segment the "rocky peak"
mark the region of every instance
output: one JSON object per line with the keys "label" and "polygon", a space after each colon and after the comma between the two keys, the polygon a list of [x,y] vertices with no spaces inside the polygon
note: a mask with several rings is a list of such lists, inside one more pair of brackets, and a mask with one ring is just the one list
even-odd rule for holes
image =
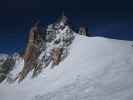
{"label": "rocky peak", "polygon": [[[38,21],[34,23],[29,32],[29,36],[26,48],[22,57],[24,60],[24,64],[22,69],[13,80],[17,80],[22,81],[28,74],[28,73],[32,71],[33,73],[33,77],[37,76],[42,70],[43,69],[47,67],[51,67],[52,68],[57,65],[61,63],[60,62],[68,56],[69,52],[69,47],[71,44],[74,38],[74,33],[67,23],[68,18],[66,16],[62,15],[59,20],[55,23],[48,25],[47,29],[44,29],[44,28]],[[13,58],[14,63],[16,62],[14,61],[18,59],[21,57],[17,53],[12,56]],[[10,64],[8,67],[6,64],[1,65],[4,66],[6,65],[6,67],[10,68]],[[8,70],[6,74],[10,73],[9,72]],[[12,66],[13,66],[12,62],[11,65]]]}
{"label": "rocky peak", "polygon": [[[71,28],[67,25],[67,17],[63,16],[61,16],[60,20],[53,24],[48,25],[48,28],[46,29],[46,33],[43,33],[38,30],[37,31],[38,27],[37,26],[36,31],[29,31],[32,33],[28,33],[33,35],[30,35],[34,37],[36,33],[39,37],[39,40],[42,36],[42,33],[45,36],[43,40],[39,43],[42,44],[40,46],[38,42],[37,44],[31,41],[27,46],[25,54],[25,58],[24,59],[25,63],[23,68],[21,72],[21,74],[19,74],[19,80],[23,80],[29,72],[33,70],[33,76],[39,75],[37,74],[40,73],[42,69],[48,67],[50,64],[52,68],[56,65],[60,64],[61,61],[67,56],[69,51],[69,47],[72,42],[72,41],[74,38],[74,33]],[[36,38],[32,38],[34,42],[35,40],[36,42]],[[39,47],[34,46],[36,45],[39,46]],[[30,37],[29,38],[30,40]]]}
{"label": "rocky peak", "polygon": [[86,28],[82,26],[82,27],[79,28],[79,32],[77,32],[81,35],[85,35],[86,37],[87,31],[86,33]]}
{"label": "rocky peak", "polygon": [[61,16],[60,18],[59,16],[59,18],[55,24],[55,26],[54,24],[55,29],[63,29],[65,26],[66,25],[68,24],[68,19],[64,14],[64,12]]}

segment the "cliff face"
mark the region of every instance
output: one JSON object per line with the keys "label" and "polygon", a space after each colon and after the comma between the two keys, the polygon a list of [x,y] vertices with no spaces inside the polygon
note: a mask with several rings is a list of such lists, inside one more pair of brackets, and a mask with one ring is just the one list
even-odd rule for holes
{"label": "cliff face", "polygon": [[62,16],[58,21],[52,24],[48,25],[48,27],[49,28],[45,29],[38,23],[34,25],[33,26],[30,31],[29,34],[29,38],[25,52],[23,56],[24,62],[24,66],[22,70],[18,75],[16,79],[20,79],[18,80],[21,81],[26,77],[29,72],[33,70],[33,77],[39,74],[43,68],[45,68],[51,64],[52,69],[54,66],[59,64],[67,55],[69,50],[68,51],[69,46],[74,38],[74,33],[67,23],[66,17],[64,16]]}
{"label": "cliff face", "polygon": [[37,59],[40,53],[40,45],[41,47],[40,43],[43,42],[38,40],[41,40],[40,32],[41,33],[39,30],[39,26],[38,25],[34,25],[31,29],[29,33],[29,38],[25,52],[23,56],[24,61],[24,63],[25,61],[24,66],[22,70],[19,74],[18,79],[19,77],[19,81],[23,80],[32,69],[34,69],[37,63]]}

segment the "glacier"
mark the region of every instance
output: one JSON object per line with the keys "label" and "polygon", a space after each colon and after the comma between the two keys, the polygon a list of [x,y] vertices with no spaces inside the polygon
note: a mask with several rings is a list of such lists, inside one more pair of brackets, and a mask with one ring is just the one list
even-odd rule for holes
{"label": "glacier", "polygon": [[[33,79],[31,78],[32,74],[32,73],[28,74],[28,75],[25,80],[20,83],[16,82],[12,84],[7,83],[6,80],[0,84],[0,100],[133,100],[133,78],[132,80],[133,72],[133,41],[128,41],[111,39],[100,37],[89,37],[83,36],[76,34],[73,42],[70,48],[70,53],[67,58],[63,60],[60,64],[56,66],[52,69],[48,66],[45,70],[44,68],[43,71],[40,75]],[[19,59],[16,63],[15,67],[13,71],[11,71],[11,75],[13,72],[14,74],[21,70],[23,65],[23,59]]]}

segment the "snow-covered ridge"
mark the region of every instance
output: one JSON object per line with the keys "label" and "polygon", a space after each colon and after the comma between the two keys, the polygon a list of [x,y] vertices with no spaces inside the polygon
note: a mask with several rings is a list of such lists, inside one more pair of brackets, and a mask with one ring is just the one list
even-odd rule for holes
{"label": "snow-covered ridge", "polygon": [[[68,57],[64,60],[57,66],[55,66],[53,70],[49,67],[43,70],[43,71],[39,76],[34,79],[31,79],[31,75],[30,73],[23,82],[19,84],[17,82],[13,84],[7,84],[6,81],[1,84],[0,85],[0,96],[1,100],[36,100],[90,100],[132,100],[133,88],[132,83],[133,85],[133,80],[131,76],[133,76],[133,48],[132,46],[133,42],[131,41],[126,41],[110,39],[99,37],[87,37],[79,35],[76,35],[74,40],[70,48],[70,53]],[[15,67],[20,67],[19,64]]]}

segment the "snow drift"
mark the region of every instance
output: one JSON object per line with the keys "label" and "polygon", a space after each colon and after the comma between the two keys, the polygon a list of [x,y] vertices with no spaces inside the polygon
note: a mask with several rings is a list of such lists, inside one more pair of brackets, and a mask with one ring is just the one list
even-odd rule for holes
{"label": "snow drift", "polygon": [[[133,98],[133,78],[132,80],[133,72],[133,49],[132,45],[133,43],[132,41],[128,41],[116,40],[99,37],[87,37],[79,35],[76,35],[74,40],[70,48],[70,53],[66,59],[52,69],[49,67],[43,70],[43,71],[39,76],[34,79],[31,79],[31,74],[28,75],[24,81],[23,81],[19,84],[16,82],[12,84],[7,84],[6,80],[1,84],[0,85],[0,100],[132,100]],[[23,60],[19,58],[19,62],[17,62],[15,66],[16,66],[17,70],[12,73],[14,73],[21,69],[23,65]]]}

